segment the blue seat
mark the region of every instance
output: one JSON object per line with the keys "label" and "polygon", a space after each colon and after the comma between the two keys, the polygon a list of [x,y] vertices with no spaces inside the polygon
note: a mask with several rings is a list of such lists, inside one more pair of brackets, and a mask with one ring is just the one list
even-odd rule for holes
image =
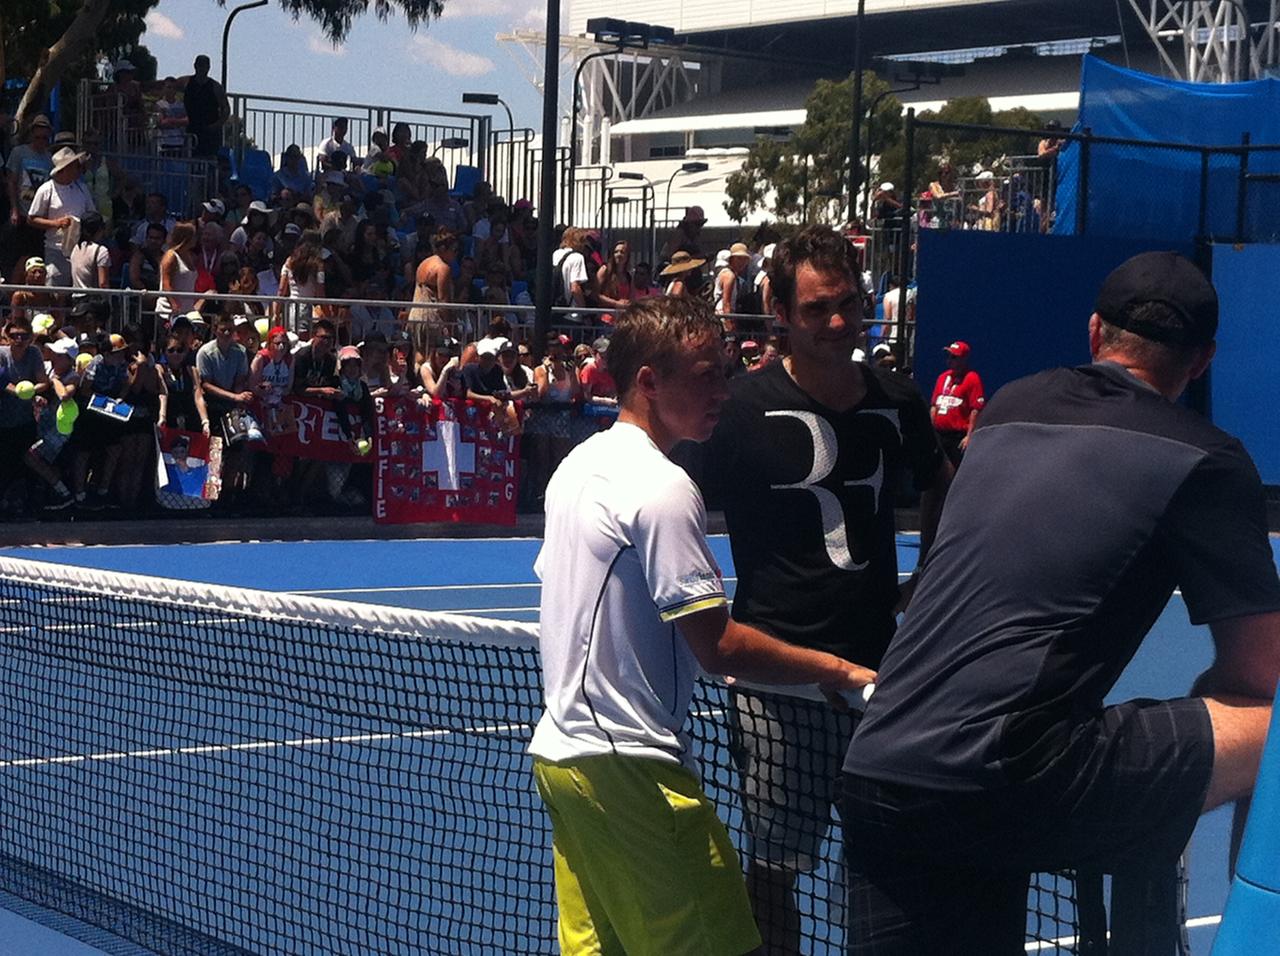
{"label": "blue seat", "polygon": [[253,192],[254,198],[265,201],[269,196],[275,173],[270,156],[265,150],[246,149],[235,173],[235,181],[248,186]]}
{"label": "blue seat", "polygon": [[455,169],[454,186],[450,191],[450,195],[456,198],[472,198],[476,185],[482,181],[482,171],[480,167],[468,165],[458,165]]}

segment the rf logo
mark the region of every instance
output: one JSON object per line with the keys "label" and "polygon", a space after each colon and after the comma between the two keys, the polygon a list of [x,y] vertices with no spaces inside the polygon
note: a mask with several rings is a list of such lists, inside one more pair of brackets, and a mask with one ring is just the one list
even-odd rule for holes
{"label": "rf logo", "polygon": [[[848,537],[845,514],[839,499],[834,492],[820,484],[830,476],[838,460],[838,442],[834,431],[828,421],[815,413],[803,410],[777,410],[765,412],[766,417],[791,417],[802,423],[809,433],[812,452],[812,464],[807,476],[798,482],[770,485],[773,490],[797,490],[811,493],[818,503],[825,549],[833,565],[844,570],[857,571],[867,568],[868,561],[854,562]],[[843,481],[843,487],[867,487],[872,494],[872,515],[878,513],[884,477],[883,450],[877,445],[877,462],[873,473],[868,477]],[[896,410],[877,410],[864,414],[877,414],[891,421],[900,438],[900,428]]]}

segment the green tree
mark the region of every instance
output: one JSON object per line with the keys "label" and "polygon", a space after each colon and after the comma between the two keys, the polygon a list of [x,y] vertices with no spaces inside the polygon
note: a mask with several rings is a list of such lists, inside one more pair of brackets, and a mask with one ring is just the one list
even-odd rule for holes
{"label": "green tree", "polygon": [[[911,182],[922,188],[937,177],[941,162],[949,162],[962,176],[978,168],[998,170],[1008,157],[1034,154],[1038,139],[1035,134],[1015,133],[998,133],[959,129],[940,130],[921,128],[917,130]],[[1004,111],[993,111],[988,100],[980,97],[962,97],[947,101],[940,109],[919,114],[918,119],[961,125],[1002,127],[1016,129],[1040,129],[1044,124],[1037,114],[1020,107]],[[899,183],[907,181],[905,141],[897,141],[881,156],[880,167],[883,178]]]}
{"label": "green tree", "polygon": [[[16,114],[20,128],[45,106],[52,89],[65,80],[69,89],[79,78],[94,76],[98,55],[138,54],[139,59],[151,59],[136,43],[145,30],[144,16],[159,0],[1,0],[0,5],[0,89],[8,72],[31,78]],[[395,11],[403,14],[412,30],[442,14],[445,0],[356,0],[280,0],[281,6],[296,19],[306,15],[318,23],[328,38],[337,45],[345,38],[355,20],[370,11],[384,21]],[[226,0],[216,0],[220,7]]]}
{"label": "green tree", "polygon": [[[853,76],[840,81],[819,80],[805,101],[806,121],[784,140],[761,138],[752,146],[742,169],[728,177],[725,210],[738,223],[761,209],[781,222],[808,221],[836,222],[843,217],[846,204],[852,107]],[[864,132],[874,153],[882,152],[901,135],[901,103],[889,94],[882,99]],[[889,86],[872,72],[864,74],[864,103],[868,104]]]}

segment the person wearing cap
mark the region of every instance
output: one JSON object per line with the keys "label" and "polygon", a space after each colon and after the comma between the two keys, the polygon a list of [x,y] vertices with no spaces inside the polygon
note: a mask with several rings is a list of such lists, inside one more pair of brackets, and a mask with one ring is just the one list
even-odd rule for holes
{"label": "person wearing cap", "polygon": [[[912,582],[900,582],[893,503],[909,472],[921,493],[921,555],[928,555],[951,470],[929,421],[927,405],[912,381],[852,360],[863,317],[856,249],[837,230],[813,225],[776,245],[773,258],[774,320],[788,331],[790,353],[784,361],[754,362],[754,371],[729,380],[729,396],[702,459],[701,479],[708,502],[723,507],[739,582],[732,607],[734,620],[765,630],[795,646],[826,651],[874,669],[895,628],[895,615],[910,597]],[[743,730],[740,767],[749,844],[747,880],[767,952],[800,952],[800,907],[796,887],[801,875],[816,870],[838,795],[835,783],[854,718],[829,712],[811,717],[742,691],[734,696],[729,718]],[[764,351],[756,340],[743,343],[744,358]]]}
{"label": "person wearing cap", "polygon": [[193,137],[192,154],[198,157],[207,157],[215,155],[223,143],[223,126],[231,114],[229,104],[221,84],[210,76],[210,57],[200,53],[193,62],[193,74],[186,78],[183,94],[183,103],[189,123],[188,128]]}
{"label": "person wearing cap", "polygon": [[[10,314],[30,319],[40,312],[55,308],[59,305],[59,294],[51,291],[24,291],[20,290],[12,293],[10,300]],[[22,273],[22,284],[32,286],[47,286],[47,266],[44,259],[38,256],[33,256],[26,259]]]}
{"label": "person wearing cap", "polygon": [[899,215],[903,204],[897,197],[895,184],[891,182],[882,182],[873,195],[871,203],[871,218],[883,223]]}
{"label": "person wearing cap", "polygon": [[226,205],[222,199],[216,197],[201,203],[201,209],[198,219],[198,223],[202,228],[205,223],[213,223],[221,227],[225,226],[226,220]]}
{"label": "person wearing cap", "polygon": [[266,230],[270,233],[271,211],[265,202],[258,200],[252,200],[247,208],[238,226],[234,229],[229,237],[229,242],[233,245],[242,250],[246,247],[251,236],[259,230]]}
{"label": "person wearing cap", "polygon": [[975,178],[975,184],[982,194],[977,203],[969,203],[968,210],[975,216],[976,228],[986,231],[1001,231],[1006,203],[1000,193],[1000,183],[991,170],[982,170]]}
{"label": "person wearing cap", "polygon": [[872,347],[870,358],[871,364],[890,371],[896,371],[898,367],[898,359],[891,344],[882,342]]}
{"label": "person wearing cap", "polygon": [[969,367],[971,348],[965,341],[954,341],[942,349],[947,357],[947,370],[940,374],[936,381],[931,400],[931,418],[943,448],[954,465],[958,467],[970,440],[985,402],[984,390],[979,374]]}
{"label": "person wearing cap", "polygon": [[659,255],[660,261],[671,262],[679,251],[688,253],[690,258],[701,258],[705,261],[700,240],[701,232],[707,221],[703,208],[697,205],[686,207],[681,220],[663,245]]}
{"label": "person wearing cap", "polygon": [[9,238],[12,248],[12,257],[0,252],[0,267],[7,276],[13,264],[40,253],[44,245],[44,233],[28,224],[25,218],[37,190],[48,178],[53,165],[50,144],[53,134],[52,126],[47,116],[38,113],[30,123],[27,142],[14,147],[10,152],[5,165],[10,224],[16,229]]}
{"label": "person wearing cap", "polygon": [[590,349],[592,357],[581,367],[578,373],[584,401],[598,404],[617,405],[617,385],[609,371],[607,355],[610,343],[609,338],[602,336],[592,342]]}
{"label": "person wearing cap", "polygon": [[[1202,812],[1250,796],[1280,674],[1280,584],[1268,538],[1263,490],[1256,469],[1240,442],[1177,401],[1190,382],[1204,374],[1214,355],[1219,299],[1197,265],[1175,253],[1152,252],[1129,259],[1105,278],[1086,328],[1093,364],[1044,372],[1006,385],[985,408],[904,624],[882,658],[880,682],[844,760],[843,810],[852,880],[852,954],[910,954],[935,951],[938,940],[960,952],[1022,952],[1028,874],[1045,867],[1088,868],[1120,876],[1137,868],[1152,891],[1162,870],[1171,873]],[[1193,624],[1209,625],[1214,661],[1185,699],[1104,701],[1177,588]]]}
{"label": "person wearing cap", "polygon": [[316,191],[313,201],[313,211],[318,221],[324,220],[327,216],[339,210],[344,198],[348,193],[346,176],[340,171],[331,168],[320,176],[320,188]]}
{"label": "person wearing cap", "polygon": [[462,380],[466,389],[466,396],[469,400],[490,404],[497,408],[505,405],[508,399],[503,371],[498,362],[498,355],[505,348],[511,344],[509,339],[485,337],[476,343],[477,361],[462,365]]}
{"label": "person wearing cap", "polygon": [[[338,393],[334,400],[339,429],[345,439],[353,444],[362,438],[372,439],[374,433],[375,407],[369,388],[363,378],[363,358],[358,347],[348,344],[337,352],[338,372]],[[336,499],[342,492],[347,473],[342,474],[342,483],[338,483],[330,472],[330,493]]]}
{"label": "person wearing cap", "polygon": [[[73,337],[61,337],[46,345],[50,367],[48,373],[49,391],[45,397],[37,400],[37,406],[42,405],[37,422],[38,438],[26,454],[26,465],[48,485],[50,492],[44,504],[45,510],[62,510],[74,503],[74,496],[64,481],[64,468],[59,462],[68,443],[78,412],[75,397],[80,376],[75,364],[79,352]],[[73,412],[69,412],[62,403],[68,403]]]}
{"label": "person wearing cap", "polygon": [[[727,316],[737,312],[739,301],[747,287],[746,271],[752,257],[746,243],[736,242],[727,251],[724,267],[718,271],[715,278],[714,297],[714,308],[718,315]],[[726,327],[730,327],[733,320],[726,320]]]}
{"label": "person wearing cap", "polygon": [[71,286],[71,270],[66,243],[78,239],[79,222],[96,209],[88,189],[80,179],[83,155],[71,148],[63,147],[53,154],[49,177],[36,190],[28,210],[28,223],[44,233],[44,255],[47,265],[47,282],[53,286]]}
{"label": "person wearing cap", "polygon": [[665,295],[679,297],[693,296],[702,285],[702,275],[700,270],[707,260],[692,256],[689,252],[681,250],[673,254],[669,263],[659,274],[659,279],[666,279]]}

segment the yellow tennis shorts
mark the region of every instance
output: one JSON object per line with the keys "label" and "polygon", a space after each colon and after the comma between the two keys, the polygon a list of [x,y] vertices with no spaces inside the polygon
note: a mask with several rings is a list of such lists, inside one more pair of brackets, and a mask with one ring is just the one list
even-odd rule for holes
{"label": "yellow tennis shorts", "polygon": [[696,777],[681,765],[647,758],[605,755],[554,763],[534,758],[536,784],[553,822],[553,842],[561,954],[571,956],[741,956],[762,945],[746,892],[739,860],[724,827]]}

